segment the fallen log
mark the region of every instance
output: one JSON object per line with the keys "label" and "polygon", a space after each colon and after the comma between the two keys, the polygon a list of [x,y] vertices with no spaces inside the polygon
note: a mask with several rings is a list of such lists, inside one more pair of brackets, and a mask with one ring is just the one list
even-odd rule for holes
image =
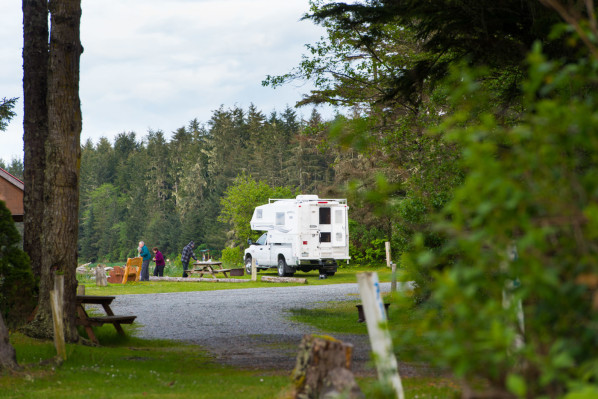
{"label": "fallen log", "polygon": [[189,277],[185,278],[181,277],[162,277],[150,276],[150,281],[163,281],[186,282],[219,282],[242,283],[246,283],[251,282],[251,280],[245,279],[220,278],[195,278]]}
{"label": "fallen log", "polygon": [[305,278],[283,277],[263,276],[262,275],[261,280],[261,281],[265,282],[282,283],[294,283],[307,284],[307,279]]}

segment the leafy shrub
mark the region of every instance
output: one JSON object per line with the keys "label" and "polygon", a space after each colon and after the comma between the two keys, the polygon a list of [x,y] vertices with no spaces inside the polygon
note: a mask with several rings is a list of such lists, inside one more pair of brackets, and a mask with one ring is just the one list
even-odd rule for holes
{"label": "leafy shrub", "polygon": [[0,310],[8,328],[14,328],[24,323],[36,305],[36,296],[37,292],[36,283],[30,267],[30,261],[28,255],[19,248],[20,236],[12,219],[11,213],[6,207],[4,201],[0,201]]}
{"label": "leafy shrub", "polygon": [[421,321],[415,331],[397,333],[398,350],[425,341],[421,355],[437,365],[449,368],[471,388],[480,387],[479,379],[483,377],[495,397],[593,397],[598,376],[598,350],[596,331],[598,323],[598,111],[598,64],[595,59],[581,59],[578,64],[561,66],[545,59],[538,46],[529,56],[530,70],[524,85],[525,110],[512,125],[504,123],[504,113],[480,109],[479,105],[488,103],[487,93],[481,90],[475,75],[458,71],[453,95],[458,101],[457,110],[442,127],[450,139],[463,147],[463,169],[469,171],[464,182],[434,221],[434,229],[446,235],[446,241],[436,253],[427,249],[422,237],[414,243],[418,250],[403,259],[411,264],[410,270],[432,270],[429,301],[414,310]]}
{"label": "leafy shrub", "polygon": [[243,267],[243,254],[240,247],[226,247],[222,252],[222,257],[223,267],[228,268]]}
{"label": "leafy shrub", "polygon": [[385,242],[388,241],[382,231],[375,227],[369,228],[349,218],[350,243],[349,250],[352,263],[364,264],[379,264],[385,262],[386,257]]}

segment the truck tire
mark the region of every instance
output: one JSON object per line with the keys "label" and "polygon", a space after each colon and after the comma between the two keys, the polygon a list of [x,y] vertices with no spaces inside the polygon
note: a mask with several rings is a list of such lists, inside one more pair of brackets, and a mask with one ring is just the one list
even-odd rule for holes
{"label": "truck tire", "polygon": [[286,262],[284,258],[285,257],[279,257],[278,262],[277,271],[278,269],[278,276],[280,277],[284,277],[287,275],[286,270]]}
{"label": "truck tire", "polygon": [[251,256],[247,256],[245,260],[245,270],[247,274],[251,276],[252,270],[252,260]]}
{"label": "truck tire", "polygon": [[283,277],[286,276],[286,261],[281,256],[278,261],[278,267],[277,265],[278,275],[279,277]]}

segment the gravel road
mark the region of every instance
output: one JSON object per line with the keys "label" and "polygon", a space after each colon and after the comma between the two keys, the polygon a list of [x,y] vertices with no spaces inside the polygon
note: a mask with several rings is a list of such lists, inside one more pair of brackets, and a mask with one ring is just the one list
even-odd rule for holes
{"label": "gravel road", "polygon": [[[357,284],[333,284],[331,285],[279,287],[154,294],[119,295],[111,305],[116,314],[137,315],[136,323],[138,327],[136,335],[143,338],[154,338],[176,340],[201,345],[212,353],[217,361],[239,367],[265,369],[292,370],[303,334],[318,334],[322,332],[312,326],[287,320],[286,314],[290,308],[312,308],[322,306],[328,301],[345,301],[357,299],[359,294]],[[333,334],[337,338],[354,345],[353,371],[362,374],[374,373],[369,363],[371,350],[367,335]],[[390,290],[390,283],[381,283],[382,292]]]}

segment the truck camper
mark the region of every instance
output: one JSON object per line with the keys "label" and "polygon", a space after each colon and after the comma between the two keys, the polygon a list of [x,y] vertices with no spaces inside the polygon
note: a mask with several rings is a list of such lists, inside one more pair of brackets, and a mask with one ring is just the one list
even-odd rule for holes
{"label": "truck camper", "polygon": [[321,275],[332,276],[336,273],[339,261],[349,261],[348,207],[345,199],[321,199],[316,195],[299,195],[293,199],[270,199],[269,203],[255,208],[250,224],[252,230],[266,231],[256,242],[248,241],[249,246],[245,251],[244,258],[247,273],[251,273],[252,262],[254,258],[258,269],[278,268],[278,276],[292,276],[297,271],[319,270]]}

